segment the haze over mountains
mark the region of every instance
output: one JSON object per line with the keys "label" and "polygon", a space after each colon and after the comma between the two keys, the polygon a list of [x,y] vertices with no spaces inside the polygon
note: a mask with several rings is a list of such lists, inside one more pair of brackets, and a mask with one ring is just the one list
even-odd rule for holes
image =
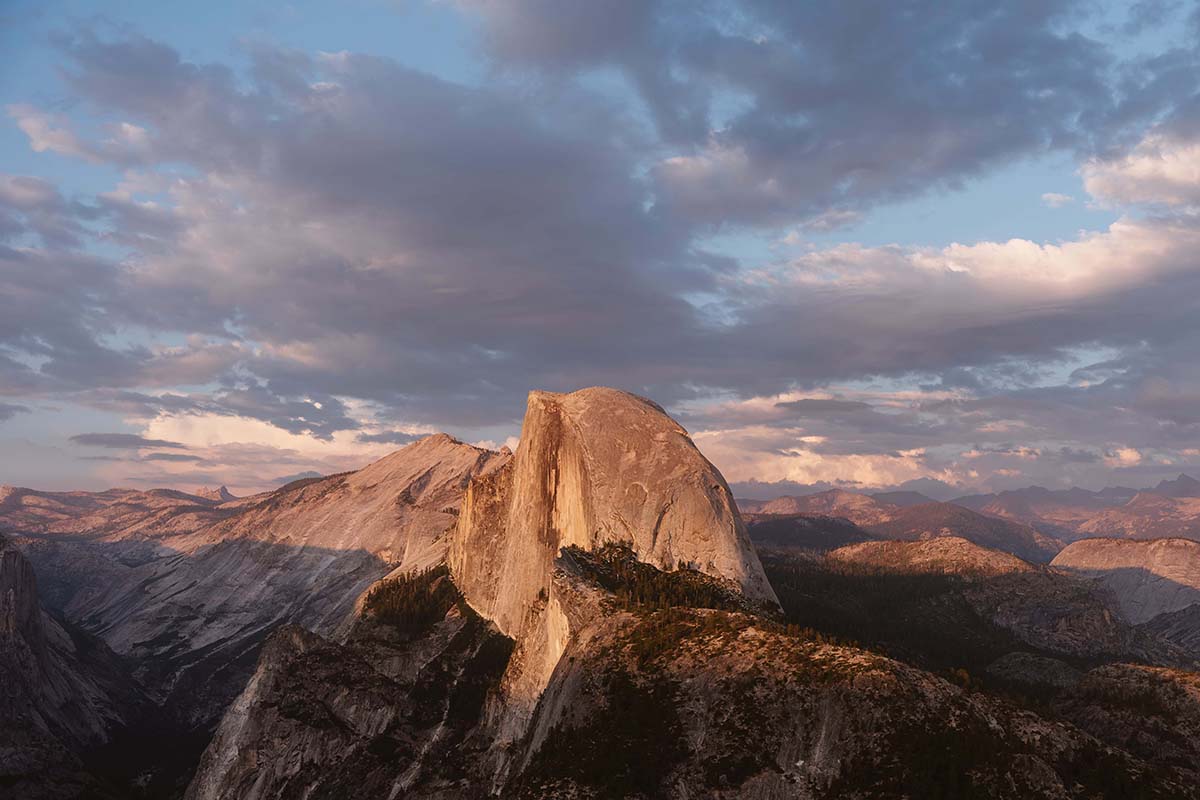
{"label": "haze over mountains", "polygon": [[[767,501],[739,499],[739,507],[752,514],[824,514],[842,517],[865,527],[894,523],[893,529],[933,531],[939,519],[957,516],[956,526],[968,525],[972,517],[963,513],[964,508],[984,516],[1016,523],[1006,535],[1030,538],[1030,548],[1047,547],[1047,539],[1069,542],[1079,538],[1118,536],[1130,538],[1158,538],[1166,535],[1200,539],[1200,481],[1182,473],[1178,478],[1141,490],[1113,486],[1096,492],[1083,489],[1052,490],[1037,486],[991,494],[962,496],[941,504],[917,492],[887,492],[864,494],[837,489],[797,496],[783,496]],[[996,527],[995,522],[974,521],[980,527]],[[1023,527],[1035,528],[1035,533],[1018,531]]]}
{"label": "haze over mountains", "polygon": [[[660,406],[623,392],[598,387],[567,394],[531,392],[519,449],[494,453],[434,434],[355,472],[305,480],[250,498],[163,490],[53,493],[5,487],[0,507],[7,542],[0,553],[0,659],[17,684],[2,708],[0,786],[26,797],[268,798],[313,797],[843,797],[954,790],[993,797],[1117,797],[1134,784],[1162,797],[1196,797],[1200,699],[1193,670],[1200,655],[1200,580],[1190,540],[1089,539],[1066,546],[1027,524],[909,495],[870,497],[840,491],[775,501],[743,521],[725,480]],[[1148,717],[1128,718],[1122,704],[1125,696],[1155,697]],[[1182,479],[1165,490],[1191,491]]]}

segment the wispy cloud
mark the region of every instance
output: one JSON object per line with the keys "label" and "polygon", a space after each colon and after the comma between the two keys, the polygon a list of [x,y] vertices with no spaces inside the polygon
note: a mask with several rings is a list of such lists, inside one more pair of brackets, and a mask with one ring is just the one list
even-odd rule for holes
{"label": "wispy cloud", "polygon": [[1074,202],[1074,197],[1070,195],[1059,193],[1050,192],[1041,194],[1042,204],[1050,208],[1061,208]]}
{"label": "wispy cloud", "polygon": [[135,434],[117,433],[82,433],[70,437],[70,441],[85,446],[121,449],[156,448],[175,448],[186,449],[186,445],[176,442],[158,439],[150,439]]}

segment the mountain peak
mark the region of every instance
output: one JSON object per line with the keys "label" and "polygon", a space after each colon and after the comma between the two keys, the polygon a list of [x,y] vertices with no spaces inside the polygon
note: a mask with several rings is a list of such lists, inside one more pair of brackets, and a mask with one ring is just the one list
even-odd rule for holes
{"label": "mountain peak", "polygon": [[592,552],[612,543],[627,546],[637,560],[668,572],[686,566],[715,578],[755,602],[778,608],[778,601],[765,575],[724,478],[698,450],[685,431],[657,405],[624,391],[595,387],[568,394],[530,392],[517,452],[499,471],[471,480],[447,554],[452,578],[471,607],[516,641],[522,667],[506,678],[510,701],[507,726],[520,736],[580,621],[573,616],[580,606],[556,576],[563,572],[561,549],[571,545]]}
{"label": "mountain peak", "polygon": [[890,491],[873,493],[869,496],[878,502],[903,507],[933,503],[938,501],[920,492],[909,490]]}
{"label": "mountain peak", "polygon": [[614,541],[629,544],[641,560],[668,571],[684,564],[735,584],[752,599],[776,603],[724,478],[694,445],[685,430],[652,401],[617,389],[592,387],[569,393],[530,391],[520,442],[511,462],[496,475],[472,481],[464,504],[450,558],[453,573],[470,602],[510,636],[522,624],[530,599],[546,588],[560,547],[573,544],[589,550]]}
{"label": "mountain peak", "polygon": [[1160,481],[1151,491],[1171,497],[1200,497],[1200,480],[1197,480],[1186,474],[1181,473],[1176,479]]}
{"label": "mountain peak", "polygon": [[231,493],[224,484],[216,488],[204,488],[196,492],[196,496],[222,503],[238,499],[236,496]]}

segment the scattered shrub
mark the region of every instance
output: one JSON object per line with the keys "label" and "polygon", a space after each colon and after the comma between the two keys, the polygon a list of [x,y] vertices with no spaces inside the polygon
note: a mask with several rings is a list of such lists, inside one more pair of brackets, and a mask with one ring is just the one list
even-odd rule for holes
{"label": "scattered shrub", "polygon": [[638,560],[631,548],[623,544],[608,544],[594,551],[587,551],[575,546],[564,547],[564,552],[583,568],[585,574],[605,589],[613,593],[622,607],[629,609],[641,608],[664,609],[675,607],[706,608],[737,611],[746,610],[747,600],[713,577],[686,567],[671,571],[664,571]]}

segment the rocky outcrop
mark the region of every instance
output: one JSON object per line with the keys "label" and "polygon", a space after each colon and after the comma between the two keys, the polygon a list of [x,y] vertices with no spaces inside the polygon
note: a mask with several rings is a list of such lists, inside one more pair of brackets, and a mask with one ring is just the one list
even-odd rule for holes
{"label": "rocky outcrop", "polygon": [[891,541],[866,542],[846,546],[831,552],[830,559],[892,572],[934,572],[956,575],[999,575],[1010,573],[1035,571],[1034,566],[1010,554],[987,548],[958,537],[943,537],[915,542]]}
{"label": "rocky outcrop", "polygon": [[517,642],[517,651],[504,683],[507,696],[502,727],[509,738],[518,739],[575,630],[551,579],[560,548],[573,545],[589,551],[609,543],[627,544],[639,560],[668,571],[685,566],[727,582],[751,599],[772,606],[777,605],[724,478],[700,453],[683,429],[652,402],[614,389],[592,388],[568,394],[530,393],[520,443],[512,461],[494,474],[471,482],[449,553],[450,571],[469,604]]}
{"label": "rocky outcrop", "polygon": [[[519,448],[508,464],[471,480],[449,550],[449,569],[467,612],[452,611],[440,626],[453,625],[455,613],[482,621],[516,646],[503,661],[477,729],[468,736],[489,743],[470,775],[459,776],[480,790],[511,783],[561,714],[560,658],[568,648],[583,648],[606,613],[602,591],[581,578],[579,562],[559,551],[570,548],[582,554],[618,545],[627,549],[634,563],[694,577],[689,590],[736,598],[747,607],[775,609],[777,601],[763,573],[723,478],[700,454],[682,429],[651,402],[611,389],[587,389],[567,395],[531,393]],[[225,719],[192,789],[194,797],[223,796],[248,778],[232,754],[263,749],[261,695],[282,667],[297,660],[296,635],[289,645],[272,645],[261,659],[256,677]],[[392,771],[396,783],[380,790],[416,793],[425,769],[410,763]],[[362,672],[365,687],[391,661],[413,658],[396,652],[384,659],[377,651],[364,659],[374,672]],[[369,598],[346,646],[362,656],[363,628],[373,615]],[[417,753],[436,745],[409,720],[400,727]],[[291,773],[267,778],[276,791],[313,788]],[[281,736],[286,752],[309,751],[294,731]],[[364,734],[358,734],[339,751],[355,752]],[[403,566],[395,572],[394,581],[413,580]],[[357,731],[362,725],[347,718],[344,725]],[[397,714],[394,701],[383,714]]]}
{"label": "rocky outcrop", "polygon": [[196,496],[221,504],[239,499],[230,492],[226,486],[222,485],[215,488],[205,488],[196,492]]}
{"label": "rocky outcrop", "polygon": [[1165,770],[1172,770],[1190,785],[1192,795],[1200,792],[1200,673],[1136,664],[1110,664],[1090,671],[1067,692],[1054,701],[1055,711],[1078,727],[1145,761]]}
{"label": "rocky outcrop", "polygon": [[[1183,768],[1158,770],[1074,728],[1015,710],[980,693],[969,693],[925,672],[862,650],[787,635],[752,618],[718,611],[616,615],[598,623],[590,636],[571,645],[550,689],[561,712],[543,742],[502,795],[521,798],[600,797],[711,798],[974,797],[1019,798],[1082,798],[1110,791],[1105,781],[1134,781],[1153,796],[1197,796]],[[1108,776],[1093,768],[1104,763]]]}
{"label": "rocky outcrop", "polygon": [[1071,544],[1051,562],[1054,567],[1096,580],[1116,598],[1120,611],[1125,618],[1134,623],[1146,622],[1161,614],[1180,610],[1200,601],[1200,543],[1185,539],[1163,539],[1143,541],[1104,539],[1086,539]]}
{"label": "rocky outcrop", "polygon": [[932,503],[901,508],[885,522],[867,526],[870,531],[878,537],[887,539],[920,540],[949,536],[963,538],[982,546],[1012,554],[1027,561],[1048,562],[1062,547],[1061,543],[1027,525],[1008,520],[986,516],[950,503]]}
{"label": "rocky outcrop", "polygon": [[486,758],[489,742],[478,733],[488,692],[497,683],[513,644],[467,608],[451,605],[433,627],[414,638],[368,611],[344,644],[329,640],[292,625],[279,629],[264,648],[254,678],[225,716],[186,795],[187,800],[221,800],[225,798],[324,797],[353,798],[482,796],[477,767]]}

